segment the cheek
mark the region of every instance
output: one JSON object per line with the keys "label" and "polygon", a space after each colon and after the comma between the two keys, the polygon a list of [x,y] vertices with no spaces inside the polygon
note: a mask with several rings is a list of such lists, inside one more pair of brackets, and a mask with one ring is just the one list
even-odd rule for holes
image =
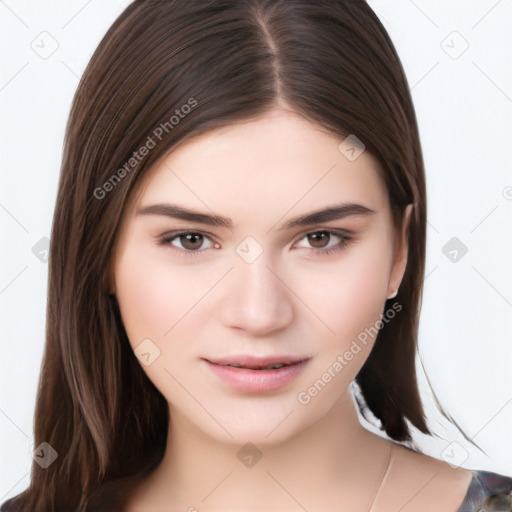
{"label": "cheek", "polygon": [[[383,243],[377,241],[365,243],[359,247],[354,246],[352,251],[337,262],[325,267],[321,272],[315,273],[314,280],[309,276],[309,283],[315,282],[314,288],[304,281],[303,295],[308,298],[308,306],[324,322],[326,335],[321,338],[333,349],[329,352],[343,350],[355,339],[368,328],[375,325],[383,311],[383,306],[385,302],[391,262],[391,250]],[[334,333],[330,337],[328,330]]]}
{"label": "cheek", "polygon": [[356,323],[363,327],[365,323],[370,321],[374,322],[381,314],[386,295],[389,276],[389,262],[384,258],[377,256],[378,253],[370,253],[364,258],[360,258],[353,263],[350,276],[347,279],[347,286],[346,293],[344,297],[347,316],[349,318],[359,319]]}
{"label": "cheek", "polygon": [[125,328],[132,346],[137,345],[143,338],[149,338],[155,341],[160,346],[166,335],[186,312],[183,294],[184,277],[163,262],[152,260],[143,254],[134,251],[125,253],[119,262],[116,271],[116,294]]}
{"label": "cheek", "polygon": [[385,302],[391,261],[391,250],[383,236],[379,241],[378,237],[367,243],[362,244],[337,262],[325,267],[321,272],[315,273],[315,281],[314,293],[309,293],[310,307],[322,320],[331,332],[319,322],[317,327],[318,337],[317,356],[304,380],[302,389],[296,398],[302,406],[307,406],[307,414],[320,416],[326,413],[340,397],[350,383],[357,375],[370,353],[379,330],[381,316]]}

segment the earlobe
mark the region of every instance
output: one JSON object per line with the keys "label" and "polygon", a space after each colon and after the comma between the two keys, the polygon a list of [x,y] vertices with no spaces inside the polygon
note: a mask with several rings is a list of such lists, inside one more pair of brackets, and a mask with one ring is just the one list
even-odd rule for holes
{"label": "earlobe", "polygon": [[387,299],[393,298],[397,296],[399,287],[406,269],[408,252],[409,238],[409,230],[413,208],[413,204],[409,203],[406,207],[403,217],[399,241],[395,252],[395,256],[389,280],[388,282]]}
{"label": "earlobe", "polygon": [[104,289],[105,290],[106,288],[108,295],[113,296],[115,296],[116,292],[115,282],[114,275],[112,268],[109,269],[107,280],[107,284]]}
{"label": "earlobe", "polygon": [[396,290],[396,291],[392,293],[392,294],[387,297],[387,299],[391,299],[396,297],[398,293],[398,290]]}
{"label": "earlobe", "polygon": [[115,287],[114,280],[111,276],[107,281],[107,285],[102,289],[107,290],[108,295],[115,295],[116,291]]}

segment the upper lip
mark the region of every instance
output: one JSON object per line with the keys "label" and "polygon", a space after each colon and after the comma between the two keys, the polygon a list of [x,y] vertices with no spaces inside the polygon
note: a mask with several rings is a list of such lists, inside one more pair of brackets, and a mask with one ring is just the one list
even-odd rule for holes
{"label": "upper lip", "polygon": [[236,365],[247,368],[256,369],[276,364],[283,364],[287,365],[296,364],[310,359],[310,357],[293,356],[287,355],[281,355],[260,357],[249,355],[235,355],[212,359],[205,359],[209,362],[221,366],[232,365]]}

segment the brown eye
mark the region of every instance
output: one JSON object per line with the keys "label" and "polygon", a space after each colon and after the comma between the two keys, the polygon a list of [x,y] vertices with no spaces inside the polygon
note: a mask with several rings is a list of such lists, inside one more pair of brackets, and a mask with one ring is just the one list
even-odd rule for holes
{"label": "brown eye", "polygon": [[344,249],[348,245],[352,238],[352,236],[346,232],[337,230],[317,230],[304,235],[295,247],[301,249],[308,249],[315,254],[319,256],[324,256],[338,252]]}
{"label": "brown eye", "polygon": [[318,232],[311,233],[307,235],[308,243],[314,248],[323,248],[327,246],[330,240],[331,236],[329,232],[325,231],[320,231]]}
{"label": "brown eye", "polygon": [[199,232],[186,231],[163,234],[158,240],[158,245],[163,246],[164,248],[172,250],[173,253],[179,256],[190,257],[200,256],[212,249],[220,249],[220,244],[214,241],[210,236]]}
{"label": "brown eye", "polygon": [[200,249],[204,241],[203,235],[196,233],[186,233],[188,234],[183,234],[178,237],[183,248],[189,250],[195,250]]}

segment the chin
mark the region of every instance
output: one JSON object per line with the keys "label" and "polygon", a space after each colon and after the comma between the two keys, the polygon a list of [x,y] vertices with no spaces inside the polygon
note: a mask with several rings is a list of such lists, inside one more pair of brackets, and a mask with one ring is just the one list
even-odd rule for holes
{"label": "chin", "polygon": [[307,430],[326,415],[332,405],[322,402],[305,406],[299,403],[296,398],[296,393],[290,392],[290,396],[248,398],[226,403],[221,407],[210,408],[210,412],[214,412],[215,421],[209,416],[206,422],[199,422],[195,424],[209,436],[223,443],[243,445],[249,442],[260,447],[280,445],[291,440]]}

